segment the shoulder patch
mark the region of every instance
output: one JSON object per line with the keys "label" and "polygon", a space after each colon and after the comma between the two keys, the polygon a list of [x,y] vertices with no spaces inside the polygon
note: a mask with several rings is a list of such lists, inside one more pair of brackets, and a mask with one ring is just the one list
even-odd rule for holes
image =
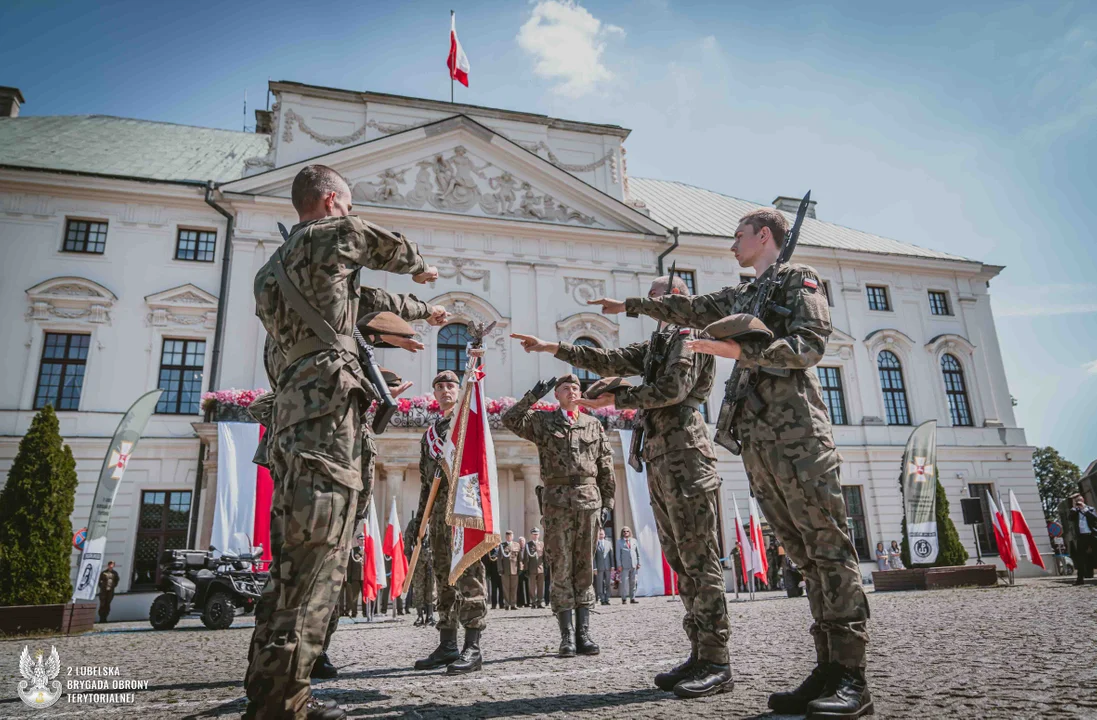
{"label": "shoulder patch", "polygon": [[686,335],[690,335],[692,331],[688,328],[680,328],[678,332],[679,336]]}
{"label": "shoulder patch", "polygon": [[818,283],[815,279],[811,277],[805,276],[803,280],[803,286],[810,289],[815,290],[818,288]]}

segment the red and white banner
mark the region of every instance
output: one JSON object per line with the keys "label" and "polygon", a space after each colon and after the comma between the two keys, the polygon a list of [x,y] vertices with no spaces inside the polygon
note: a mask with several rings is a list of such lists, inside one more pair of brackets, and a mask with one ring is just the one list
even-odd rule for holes
{"label": "red and white banner", "polygon": [[991,516],[995,537],[999,552],[999,557],[1008,570],[1015,570],[1017,566],[1017,559],[1016,550],[1010,526],[1004,513],[1000,511],[992,496],[988,494],[987,499]]}
{"label": "red and white banner", "polygon": [[[636,584],[638,596],[648,596],[671,595],[677,593],[677,576],[666,561],[662,551],[651,505],[646,470],[637,472],[630,464],[625,463],[625,477],[629,503],[633,513],[632,535],[639,547],[641,559]],[[623,448],[631,447],[632,430],[618,429]]]}
{"label": "red and white banner", "polygon": [[766,582],[768,574],[768,560],[765,553],[765,544],[760,523],[760,512],[755,497],[749,496],[749,528],[752,551],[752,564],[755,576]]}
{"label": "red and white banner", "polygon": [[1037,547],[1031,530],[1021,510],[1014,492],[1010,488],[1009,495],[1009,502],[1012,524],[1012,532],[1025,537],[1026,543],[1023,547],[1026,559],[1046,570],[1045,564]]}
{"label": "red and white banner", "polygon": [[383,540],[380,530],[376,510],[375,497],[371,496],[369,509],[365,524],[363,548],[363,599],[367,601],[374,600],[378,597],[381,589],[387,586],[384,567]]}
{"label": "red and white banner", "polygon": [[408,562],[405,554],[400,522],[398,516],[396,498],[393,496],[390,512],[383,543],[383,553],[392,559],[391,583],[390,596],[396,598],[402,595],[405,588],[404,583],[408,568]]}
{"label": "red and white banner", "polygon": [[447,60],[447,66],[449,69],[451,79],[456,80],[468,88],[469,85],[469,76],[470,67],[468,59],[458,39],[455,26],[455,14],[451,12],[451,23],[450,48]]}
{"label": "red and white banner", "polygon": [[273,491],[273,483],[268,469],[254,464],[253,458],[265,428],[256,423],[220,422],[218,426],[218,463],[215,504],[210,544],[222,552],[230,550],[237,553],[250,553],[250,545],[262,545],[263,559],[268,565],[271,559],[270,538],[270,514]]}
{"label": "red and white banner", "polygon": [[446,499],[446,521],[453,533],[451,565],[449,583],[454,585],[462,573],[500,543],[502,538],[497,464],[484,391],[485,370],[480,366],[467,370],[454,414],[453,426],[444,444],[441,465],[448,478],[449,495]]}
{"label": "red and white banner", "polygon": [[733,504],[735,519],[736,540],[740,548],[740,562],[744,584],[749,586],[750,580],[750,576],[757,573],[754,562],[755,554],[750,540],[743,525],[737,504],[737,500],[733,492]]}

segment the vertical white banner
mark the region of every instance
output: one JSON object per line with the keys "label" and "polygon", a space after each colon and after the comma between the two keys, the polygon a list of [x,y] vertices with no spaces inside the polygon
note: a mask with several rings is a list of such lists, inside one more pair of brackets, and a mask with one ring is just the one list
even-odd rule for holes
{"label": "vertical white banner", "polygon": [[[626,483],[630,505],[633,516],[633,536],[639,544],[641,566],[637,576],[637,596],[660,596],[665,594],[662,553],[656,528],[654,514],[651,507],[646,472],[636,472],[626,461],[625,465]],[[619,433],[626,455],[631,445],[632,430],[619,429]],[[619,520],[615,524],[618,531],[624,523]],[[614,539],[614,548],[619,537]]]}
{"label": "vertical white banner", "polygon": [[249,553],[254,529],[257,487],[256,482],[256,467],[252,461],[259,443],[259,427],[258,423],[221,422],[217,424],[218,440],[218,452],[217,489],[210,544],[222,553],[231,550],[237,553]]}

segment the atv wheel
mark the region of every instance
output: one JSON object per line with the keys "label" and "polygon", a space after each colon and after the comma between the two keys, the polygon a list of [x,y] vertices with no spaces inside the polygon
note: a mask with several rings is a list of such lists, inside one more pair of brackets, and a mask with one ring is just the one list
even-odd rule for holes
{"label": "atv wheel", "polygon": [[229,595],[224,592],[216,592],[208,599],[201,617],[203,624],[210,629],[227,629],[232,625],[235,614],[235,607]]}
{"label": "atv wheel", "polygon": [[170,630],[176,626],[181,616],[181,612],[177,608],[176,596],[171,593],[164,593],[155,598],[150,609],[149,622],[155,630]]}

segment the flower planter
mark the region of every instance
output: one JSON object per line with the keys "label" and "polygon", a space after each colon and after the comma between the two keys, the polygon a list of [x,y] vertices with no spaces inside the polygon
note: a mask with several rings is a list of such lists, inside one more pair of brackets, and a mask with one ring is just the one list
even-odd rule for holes
{"label": "flower planter", "polygon": [[86,632],[92,629],[95,621],[97,606],[96,602],[81,602],[75,603],[27,606],[14,606],[0,607],[0,635],[21,635],[41,632],[68,635]]}
{"label": "flower planter", "polygon": [[872,573],[874,587],[876,592],[937,589],[956,587],[992,587],[997,585],[996,565],[985,564],[929,568],[919,568],[899,570],[877,571]]}

